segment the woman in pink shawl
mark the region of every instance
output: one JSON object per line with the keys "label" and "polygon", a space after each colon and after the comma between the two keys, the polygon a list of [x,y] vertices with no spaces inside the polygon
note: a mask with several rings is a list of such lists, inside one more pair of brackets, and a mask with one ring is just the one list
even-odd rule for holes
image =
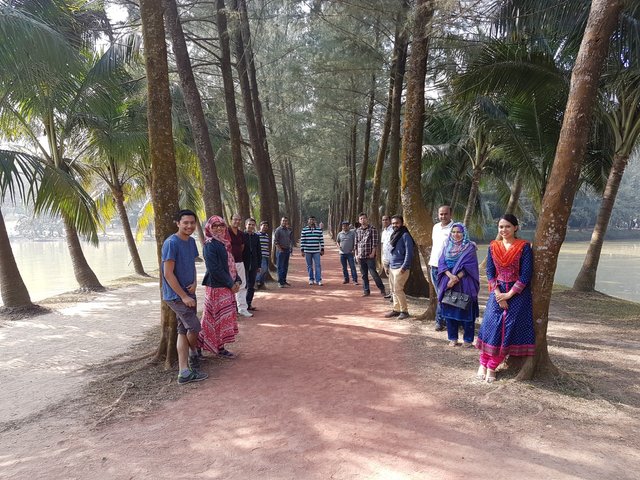
{"label": "woman in pink shawl", "polygon": [[206,289],[202,322],[202,329],[199,337],[203,348],[214,353],[223,358],[235,358],[234,354],[225,349],[225,344],[234,342],[238,331],[235,294],[239,289],[241,281],[237,274],[233,256],[231,250],[229,234],[225,221],[220,216],[212,216],[207,222],[204,229],[205,237],[205,244],[203,248],[203,255],[206,267],[206,273],[203,280]]}

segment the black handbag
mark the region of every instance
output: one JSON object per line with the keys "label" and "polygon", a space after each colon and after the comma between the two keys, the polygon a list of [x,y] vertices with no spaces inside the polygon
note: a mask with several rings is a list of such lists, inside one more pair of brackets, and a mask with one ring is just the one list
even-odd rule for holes
{"label": "black handbag", "polygon": [[467,294],[460,292],[455,291],[451,289],[447,289],[440,303],[448,305],[464,310],[467,309],[471,301],[471,296]]}

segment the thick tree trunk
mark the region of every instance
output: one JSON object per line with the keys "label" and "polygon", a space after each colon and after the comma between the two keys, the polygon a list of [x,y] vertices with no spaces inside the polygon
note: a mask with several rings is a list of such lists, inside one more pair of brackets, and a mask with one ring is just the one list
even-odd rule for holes
{"label": "thick tree trunk", "polygon": [[6,228],[2,212],[0,209],[0,292],[4,308],[13,310],[20,309],[20,310],[33,308],[34,304],[31,301],[29,293],[17,266]]}
{"label": "thick tree trunk", "polygon": [[84,255],[77,231],[72,222],[63,214],[63,221],[65,229],[65,238],[72,262],[74,274],[76,280],[79,286],[80,290],[87,291],[104,291],[105,289],[101,284],[93,271],[89,265]]}
{"label": "thick tree trunk", "polygon": [[375,103],[376,81],[375,73],[371,79],[371,86],[369,96],[369,102],[367,112],[366,123],[364,137],[364,148],[360,173],[358,191],[358,202],[356,210],[358,213],[364,211],[364,201],[365,187],[368,170],[369,160],[370,144],[372,125],[373,114]]}
{"label": "thick tree trunk", "polygon": [[408,280],[405,286],[405,294],[415,297],[429,297],[429,284],[424,274],[420,257],[420,249],[415,249],[414,255]]}
{"label": "thick tree trunk", "polygon": [[350,182],[350,216],[354,219],[359,213],[357,210],[357,197],[358,193],[357,186],[357,171],[356,162],[357,156],[357,132],[358,120],[356,116],[354,115],[350,139],[350,145],[348,163],[349,161],[350,175],[349,174]]}
{"label": "thick tree trunk", "polygon": [[[164,240],[176,230],[174,215],[179,209],[179,196],[172,128],[167,56],[162,8],[158,8],[158,2],[153,0],[140,0],[140,11],[141,15],[145,65],[148,88],[148,101],[147,112],[148,118],[153,120],[148,123],[149,137],[149,151],[152,179],[151,193],[154,210],[154,222],[158,263],[161,267],[161,251]],[[176,343],[177,339],[176,320],[175,315],[165,302],[161,302],[161,336],[155,360],[164,362],[166,369],[171,368],[177,357]],[[163,276],[160,272],[160,283]]]}
{"label": "thick tree trunk", "polygon": [[123,229],[126,242],[133,265],[136,273],[143,276],[148,277],[148,275],[145,271],[139,254],[131,228],[124,202],[124,195],[121,187],[118,182],[112,189],[112,194],[116,203],[116,207]]}
{"label": "thick tree trunk", "polygon": [[401,144],[402,95],[407,59],[408,39],[406,35],[401,34],[395,73],[392,104],[391,125],[389,140],[389,174],[387,202],[385,210],[389,215],[400,214],[399,203],[400,198],[399,185],[400,152]]}
{"label": "thick tree trunk", "polygon": [[209,135],[209,131],[202,105],[201,97],[194,76],[188,50],[179,16],[176,0],[164,0],[166,4],[165,19],[168,32],[169,32],[178,72],[184,96],[184,100],[189,118],[203,181],[202,192],[205,210],[207,217],[217,214],[222,214],[222,204],[220,183],[215,162],[215,156]]}
{"label": "thick tree trunk", "polygon": [[[407,78],[406,107],[401,160],[402,171],[401,180],[402,203],[405,222],[419,248],[422,255],[426,258],[432,243],[432,235],[433,222],[430,209],[426,207],[423,201],[420,182],[425,102],[425,85],[426,71],[429,48],[430,25],[434,12],[434,0],[418,0],[416,6],[412,39],[411,54],[407,63]],[[432,305],[424,315],[428,318],[433,318],[435,312]]]}
{"label": "thick tree trunk", "polygon": [[232,159],[238,207],[238,213],[244,218],[248,218],[250,214],[250,202],[245,178],[241,147],[242,139],[237,114],[237,110],[235,98],[235,93],[231,63],[230,44],[224,0],[216,0],[216,22],[219,34],[220,52],[220,66],[223,80],[225,103],[229,126],[231,155]]}
{"label": "thick tree trunk", "polygon": [[534,242],[534,272],[532,283],[534,325],[536,336],[536,355],[528,358],[517,376],[517,380],[527,380],[536,375],[553,374],[558,371],[549,358],[547,342],[548,313],[559,250],[564,240],[568,221],[578,184],[580,170],[586,150],[601,71],[608,52],[609,44],[623,6],[621,0],[593,0],[587,24],[572,75],[569,95],[553,166],[543,199]]}
{"label": "thick tree trunk", "polygon": [[596,275],[600,257],[606,233],[618,191],[624,172],[628,164],[629,156],[616,154],[608,178],[601,204],[588,249],[580,271],[573,285],[573,289],[577,291],[588,292],[595,291]]}

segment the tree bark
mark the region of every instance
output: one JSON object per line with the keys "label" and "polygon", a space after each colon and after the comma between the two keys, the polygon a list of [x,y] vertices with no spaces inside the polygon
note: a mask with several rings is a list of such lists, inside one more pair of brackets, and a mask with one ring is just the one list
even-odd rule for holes
{"label": "tree bark", "polygon": [[112,194],[116,203],[116,207],[123,229],[124,236],[134,268],[134,271],[138,274],[146,277],[150,276],[145,271],[136,245],[124,203],[124,196],[121,185],[118,182],[113,185],[112,190]]}
{"label": "tree bark", "polygon": [[[404,30],[399,39],[401,40],[398,46],[397,58],[392,102],[391,125],[389,140],[389,168],[388,191],[386,209],[389,215],[400,214],[399,207],[400,194],[399,189],[399,178],[400,158],[401,138],[402,98],[404,79],[407,61],[408,38]],[[421,118],[421,125],[424,123]],[[424,106],[422,109],[424,115]]]}
{"label": "tree bark", "polygon": [[620,0],[593,0],[587,24],[571,78],[570,90],[553,166],[543,199],[534,242],[534,272],[532,282],[533,314],[536,337],[536,355],[528,358],[515,379],[526,380],[538,375],[554,374],[558,371],[549,358],[546,333],[547,333],[549,307],[559,251],[566,234],[567,222],[570,214],[578,184],[580,170],[586,150],[600,76],[607,54],[611,37],[617,24],[623,5]]}
{"label": "tree bark", "polygon": [[250,214],[250,202],[245,178],[241,147],[242,139],[238,120],[235,93],[231,63],[230,44],[224,0],[216,0],[216,22],[219,35],[220,51],[220,66],[223,79],[225,103],[229,126],[231,155],[232,159],[238,207],[238,213],[244,218],[248,218]]}
{"label": "tree bark", "polygon": [[3,216],[0,208],[0,293],[4,307],[10,309],[26,309],[33,308],[34,304],[31,302],[29,293],[18,268],[11,246]]}
{"label": "tree bark", "polygon": [[272,216],[271,221],[273,225],[277,225],[280,219],[279,199],[274,172],[270,156],[265,123],[259,93],[250,29],[248,17],[246,0],[238,0],[237,8],[240,14],[240,23],[248,73],[249,77],[251,96],[256,123],[258,129],[259,141],[264,151],[265,165],[271,198]]}
{"label": "tree bark", "polygon": [[628,164],[629,156],[616,154],[609,174],[596,222],[588,249],[580,271],[573,285],[573,290],[584,292],[593,292],[595,288],[597,270],[604,240],[613,209],[620,184],[625,170]]}
{"label": "tree bark", "polygon": [[405,294],[415,297],[429,297],[429,285],[423,271],[420,255],[420,249],[415,249],[410,272],[410,275],[405,285]]}
{"label": "tree bark", "polygon": [[[152,201],[154,209],[154,221],[158,263],[161,269],[161,251],[164,240],[176,230],[174,215],[179,209],[179,196],[172,127],[167,57],[163,16],[163,9],[158,7],[158,2],[153,0],[140,0],[140,9],[144,47],[144,55],[148,89],[148,101],[147,112],[148,118],[154,120],[148,122],[149,140],[149,153],[152,177],[151,188]],[[170,368],[177,358],[176,342],[177,338],[175,313],[161,300],[161,336],[155,360],[164,362],[166,369]],[[160,288],[162,280],[162,271],[160,275]]]}
{"label": "tree bark", "polygon": [[[402,143],[401,164],[402,169],[401,182],[402,203],[405,222],[422,254],[426,258],[432,243],[432,235],[433,221],[430,209],[426,207],[422,199],[421,184],[421,166],[425,104],[425,84],[427,61],[429,52],[430,26],[434,13],[434,0],[418,0],[416,5],[412,39],[411,54],[407,63],[407,78],[406,107],[403,139]],[[433,318],[435,312],[432,305],[426,313],[427,317]]]}
{"label": "tree bark", "polygon": [[349,189],[350,195],[350,208],[349,210],[351,218],[357,217],[359,213],[357,210],[357,197],[358,193],[357,186],[357,169],[356,165],[357,151],[357,132],[358,120],[356,115],[354,115],[350,139],[350,146],[348,155],[348,159],[350,171],[349,175],[350,183]]}
{"label": "tree bark", "polygon": [[75,278],[81,291],[104,291],[105,289],[101,284],[93,271],[89,265],[84,255],[77,231],[72,221],[67,218],[66,215],[62,215],[65,231],[65,236],[68,249],[70,253]]}
{"label": "tree bark", "polygon": [[215,156],[209,135],[209,131],[202,105],[201,97],[194,76],[187,46],[179,16],[176,0],[164,0],[166,5],[165,16],[165,22],[170,36],[180,81],[184,96],[184,100],[191,127],[203,181],[202,192],[204,205],[207,218],[216,214],[222,214],[222,204],[220,183],[215,162]]}
{"label": "tree bark", "polygon": [[510,190],[510,197],[506,208],[505,213],[510,214],[515,214],[518,207],[520,197],[522,192],[523,184],[523,178],[520,172],[517,172]]}
{"label": "tree bark", "polygon": [[482,176],[483,162],[481,161],[476,164],[473,169],[471,184],[470,190],[464,217],[463,222],[464,225],[469,226],[471,221],[471,218],[475,209],[476,204],[478,195],[481,178]]}
{"label": "tree bark", "polygon": [[364,136],[364,148],[360,173],[358,191],[358,202],[356,210],[358,213],[364,211],[364,201],[365,187],[368,170],[369,162],[370,143],[372,126],[373,113],[375,104],[376,82],[376,77],[373,73],[371,80],[371,84]]}

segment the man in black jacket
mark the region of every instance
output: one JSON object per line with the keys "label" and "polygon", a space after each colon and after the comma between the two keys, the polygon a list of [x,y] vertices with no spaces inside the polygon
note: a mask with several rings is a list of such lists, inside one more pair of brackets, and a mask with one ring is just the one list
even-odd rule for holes
{"label": "man in black jacket", "polygon": [[[256,310],[252,305],[252,301],[255,293],[255,283],[257,274],[261,271],[261,264],[262,260],[260,238],[256,233],[256,219],[250,218],[246,220],[244,236],[244,240],[243,261],[246,274],[247,288],[246,301],[248,306],[247,310],[251,311]],[[252,314],[247,315],[252,317]]]}

